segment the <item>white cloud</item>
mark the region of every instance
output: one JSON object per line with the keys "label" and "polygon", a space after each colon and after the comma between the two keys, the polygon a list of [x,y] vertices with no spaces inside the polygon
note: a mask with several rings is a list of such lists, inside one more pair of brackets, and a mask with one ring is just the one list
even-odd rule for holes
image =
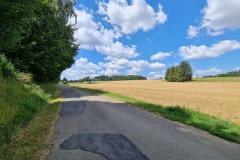
{"label": "white cloud", "polygon": [[210,75],[215,75],[223,72],[219,69],[217,69],[213,67],[214,68],[212,68],[205,70],[196,70],[194,73],[195,76],[201,76],[199,77]]}
{"label": "white cloud", "polygon": [[[79,10],[75,9],[75,11],[77,15],[77,25],[76,23],[77,30],[74,34],[74,37],[76,40],[75,44],[76,43],[80,45],[79,48],[85,48],[83,49],[93,50],[96,45],[105,45],[111,43],[113,43],[114,40],[122,36],[116,26],[113,30],[109,29],[105,29],[103,25],[100,23],[96,23],[94,20],[94,19],[93,15],[86,10],[85,9]],[[75,18],[71,18],[73,19],[70,19],[69,23],[73,24],[75,22]]]}
{"label": "white cloud", "polygon": [[204,45],[198,46],[193,45],[189,46],[184,46],[180,47],[178,51],[180,56],[184,59],[186,60],[191,59],[197,59],[206,58],[217,57],[228,52],[240,49],[240,43],[239,41],[231,40],[225,40],[218,43],[214,44],[213,44],[209,47]]}
{"label": "white cloud", "polygon": [[158,72],[153,71],[148,74],[150,75],[149,79],[155,79],[164,78],[165,76],[165,74],[166,70],[162,70]]}
{"label": "white cloud", "polygon": [[143,69],[139,68],[134,68],[136,67],[133,68],[129,70],[128,71],[128,75],[138,75],[141,71]]}
{"label": "white cloud", "polygon": [[99,66],[91,62],[87,62],[89,61],[85,58],[81,58],[77,60],[76,60],[74,64],[71,68],[64,70],[61,75],[61,79],[65,77],[70,80],[79,80],[81,78],[88,76],[92,77],[97,75],[97,71],[101,69]]}
{"label": "white cloud", "polygon": [[147,61],[143,60],[134,60],[130,61],[127,59],[124,58],[120,59],[113,59],[109,62],[105,63],[101,62],[99,64],[100,67],[103,67],[107,69],[115,69],[117,70],[122,69],[127,67],[134,68],[141,68],[148,67],[149,63]]}
{"label": "white cloud", "polygon": [[162,60],[169,56],[171,56],[171,54],[170,53],[158,52],[158,53],[151,56],[151,60]]}
{"label": "white cloud", "polygon": [[116,70],[111,69],[107,69],[105,70],[104,70],[100,72],[99,71],[99,75],[120,75],[121,73]]}
{"label": "white cloud", "polygon": [[[208,32],[208,34],[214,36],[218,35],[223,34],[226,29],[234,30],[235,29],[239,29],[240,27],[240,22],[239,18],[240,14],[240,1],[238,0],[207,0],[207,5],[202,11],[203,15],[204,14],[203,18],[202,23],[200,26],[201,29],[206,28]],[[195,37],[196,36],[198,32],[192,33],[193,37]]]}
{"label": "white cloud", "polygon": [[153,63],[149,64],[149,67],[153,69],[160,68],[165,68],[166,66],[167,65],[157,62],[155,63]]}
{"label": "white cloud", "polygon": [[136,46],[130,46],[132,47],[126,46],[124,46],[121,42],[117,41],[117,42],[105,45],[100,45],[96,46],[96,50],[104,55],[108,56],[108,58],[130,58],[137,57],[139,55],[136,51]]}
{"label": "white cloud", "polygon": [[199,32],[200,28],[199,27],[195,27],[191,25],[190,24],[188,31],[187,30],[188,38],[193,38],[197,36]]}
{"label": "white cloud", "polygon": [[[87,76],[94,77],[98,75],[112,75],[129,74],[133,75],[140,74],[144,69],[148,68],[153,69],[157,69],[164,68],[166,64],[158,63],[159,62],[153,63],[149,63],[148,61],[144,60],[130,60],[123,58],[120,59],[116,58],[112,59],[108,62],[104,63],[100,61],[98,65],[88,61],[86,58],[81,58],[77,60],[76,60],[73,66],[70,68],[62,72],[61,77],[61,78],[65,77],[70,80],[77,80],[79,79]],[[156,71],[156,75],[164,75],[161,73]],[[128,71],[123,73],[122,72],[123,70]]]}
{"label": "white cloud", "polygon": [[126,34],[130,34],[137,31],[142,29],[142,30],[146,31],[152,29],[157,24],[162,24],[167,21],[167,16],[164,12],[162,7],[159,3],[158,8],[158,12],[155,12],[153,8],[144,0],[132,0],[132,2],[129,6],[127,0],[111,0],[107,3],[103,1],[98,2],[99,9],[98,12],[99,13],[107,16],[103,19],[105,19],[110,23],[117,26],[121,27],[121,31]]}
{"label": "white cloud", "polygon": [[120,59],[114,59],[109,62],[105,63],[101,62],[99,64],[100,67],[112,70],[119,70],[124,68],[129,65],[129,60],[128,60],[124,58]]}
{"label": "white cloud", "polygon": [[[77,13],[77,23],[76,25],[78,29],[74,32],[74,37],[76,40],[75,44],[76,43],[80,45],[79,47],[81,50],[81,48],[89,50],[96,50],[102,54],[107,56],[110,58],[131,58],[136,57],[139,55],[136,51],[136,46],[126,46],[121,43],[122,42],[116,41],[116,40],[122,36],[119,27],[116,26],[111,29],[107,29],[99,22],[95,22],[93,15],[85,8],[86,9],[79,10],[75,9],[76,15]],[[75,18],[71,18],[69,22],[71,24],[75,23]]]}
{"label": "white cloud", "polygon": [[149,63],[148,61],[144,60],[132,60],[134,61],[129,61],[129,62],[128,66],[131,67],[138,67],[139,68],[148,67]]}
{"label": "white cloud", "polygon": [[129,74],[139,74],[145,68],[157,69],[166,67],[166,65],[161,63],[155,62],[157,63],[149,63],[148,61],[144,60],[133,60],[131,61],[127,59],[123,58],[121,59],[113,59],[109,62],[105,63],[101,62],[99,63],[99,67],[104,68],[107,70],[111,70],[110,71],[114,70],[118,71],[127,68],[127,69],[130,68],[127,72]]}
{"label": "white cloud", "polygon": [[235,69],[236,71],[240,70],[240,67],[236,67]]}

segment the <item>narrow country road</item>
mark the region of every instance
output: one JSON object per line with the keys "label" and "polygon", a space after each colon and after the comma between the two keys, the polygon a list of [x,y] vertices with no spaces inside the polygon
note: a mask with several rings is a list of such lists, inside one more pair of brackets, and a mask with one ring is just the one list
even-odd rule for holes
{"label": "narrow country road", "polygon": [[229,142],[192,127],[181,124],[159,117],[157,117],[147,112],[117,101],[105,97],[93,95],[71,87],[61,86],[63,94],[63,102],[61,108],[59,119],[56,124],[53,140],[53,146],[51,151],[46,160],[128,160],[218,160],[240,160],[240,145]]}

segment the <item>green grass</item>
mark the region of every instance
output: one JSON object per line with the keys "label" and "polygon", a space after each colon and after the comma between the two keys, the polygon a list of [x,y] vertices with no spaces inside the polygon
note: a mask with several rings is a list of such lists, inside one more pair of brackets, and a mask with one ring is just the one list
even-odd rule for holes
{"label": "green grass", "polygon": [[194,126],[203,130],[207,131],[212,134],[220,137],[226,140],[232,141],[235,142],[240,143],[240,126],[237,125],[221,119],[208,115],[182,107],[178,106],[169,106],[157,105],[142,101],[136,99],[121,95],[117,94],[94,89],[91,89],[75,87],[92,93],[107,96],[124,102],[134,106],[153,113],[164,117],[174,121],[178,121],[185,124]]}
{"label": "green grass", "polygon": [[55,96],[60,96],[60,91],[57,87],[57,84],[42,84],[43,88],[47,88],[47,92],[53,94],[51,95],[44,92],[39,86],[35,85],[24,85],[18,81],[10,80],[6,80],[0,79],[0,145],[0,160],[25,160],[40,159],[46,155],[50,147],[50,137],[52,130],[53,124],[56,119],[60,104],[60,102],[50,103],[53,98],[58,98]]}
{"label": "green grass", "polygon": [[209,77],[205,78],[193,78],[193,81],[196,82],[240,82],[240,77]]}

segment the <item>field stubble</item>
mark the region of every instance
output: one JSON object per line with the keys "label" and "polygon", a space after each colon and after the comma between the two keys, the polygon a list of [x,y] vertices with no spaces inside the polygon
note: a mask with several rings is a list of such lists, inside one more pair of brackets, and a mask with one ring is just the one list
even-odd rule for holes
{"label": "field stubble", "polygon": [[85,88],[96,89],[106,91],[123,95],[145,101],[151,103],[164,105],[169,106],[174,106],[178,105],[205,113],[240,125],[240,82],[195,82],[179,83],[175,83],[153,80],[147,80],[139,81],[116,81],[92,84],[72,83],[71,86],[77,86]]}

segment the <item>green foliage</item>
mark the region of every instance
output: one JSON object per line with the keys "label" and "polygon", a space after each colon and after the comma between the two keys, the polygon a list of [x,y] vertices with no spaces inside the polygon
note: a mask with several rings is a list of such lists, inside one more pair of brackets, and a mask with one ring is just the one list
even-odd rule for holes
{"label": "green foliage", "polygon": [[26,0],[1,0],[0,3],[0,33],[0,54],[3,50],[6,51],[11,51],[21,47],[19,44],[21,40],[25,37],[29,36],[29,33],[31,33],[30,27],[33,19],[35,15],[34,10],[38,7],[40,0],[30,0],[32,1]]}
{"label": "green foliage", "polygon": [[14,67],[14,66],[11,62],[10,63],[4,55],[0,55],[0,77],[5,78],[16,78],[18,74],[18,73]]}
{"label": "green foliage", "polygon": [[[4,118],[5,122],[0,121],[0,124],[5,124],[4,132],[8,131],[7,135],[11,141],[10,143],[4,143],[3,148],[0,144],[0,160],[23,160],[44,159],[47,149],[48,151],[51,147],[49,139],[52,133],[52,128],[57,117],[59,109],[60,102],[50,103],[46,103],[46,101],[42,100],[38,103],[35,101],[39,98],[33,96],[36,90],[37,94],[42,93],[42,90],[37,87],[31,93],[27,91],[31,88],[35,88],[32,86],[25,91],[21,89],[19,91],[19,81],[17,87],[15,90],[20,93],[14,94],[12,98],[16,98],[19,100],[20,95],[23,94],[23,98],[27,99],[34,98],[31,104],[27,104],[33,108],[38,108],[36,112],[32,112],[26,116],[26,114],[30,112],[28,111],[23,112],[25,107],[15,102],[11,103],[5,101],[7,106],[4,108],[8,110],[3,110],[1,103],[0,104],[0,117]],[[45,84],[46,83],[40,85],[47,93],[51,93],[52,98],[59,98],[60,94],[55,94],[61,92],[57,85],[51,83]],[[23,110],[17,115],[22,115],[22,117],[32,117],[30,121],[23,120],[28,124],[22,128],[19,126],[20,122],[13,124],[13,121],[11,121],[16,115],[19,110]],[[1,80],[0,86],[5,85],[10,91],[10,83],[6,81],[4,85]],[[2,135],[3,131],[0,126],[0,137],[3,138]],[[1,101],[8,97],[0,97]],[[9,129],[14,128],[14,131]],[[33,117],[31,114],[34,114]],[[4,141],[6,142],[6,138]]]}
{"label": "green foliage", "polygon": [[187,81],[191,81],[192,79],[192,69],[190,64],[188,63],[190,62],[184,61],[183,62],[182,61],[180,65],[179,65],[181,69],[181,81],[183,82]]}
{"label": "green foliage", "polygon": [[153,104],[125,96],[113,93],[103,91],[94,89],[82,88],[80,88],[80,89],[97,94],[108,96],[127,103],[139,108],[146,110],[155,114],[158,114],[164,117],[174,121],[178,121],[188,125],[191,125],[204,130],[207,131],[212,134],[220,137],[227,140],[232,141],[239,143],[240,143],[240,126],[224,120],[202,113],[193,110],[178,106],[166,106]]}
{"label": "green foliage", "polygon": [[[28,4],[24,1],[15,0],[15,3],[8,2],[3,0],[6,9],[1,12],[6,19],[9,19],[9,25],[10,27],[13,21],[13,25],[18,18],[16,14],[11,15],[12,6],[19,6],[25,11],[21,18],[18,20],[23,22],[22,23],[14,25],[10,28],[2,26],[2,34],[8,33],[8,30],[13,32],[12,35],[15,35],[14,29],[19,32],[19,36],[9,36],[10,38],[9,43],[8,41],[0,47],[0,53],[4,53],[6,56],[14,65],[19,71],[24,72],[32,73],[34,81],[39,82],[58,81],[61,73],[65,69],[71,66],[74,60],[78,46],[74,44],[74,40],[73,36],[74,30],[74,25],[68,24],[68,19],[75,16],[73,7],[74,3],[70,0],[47,1],[35,0]],[[0,33],[1,42],[4,41],[4,37]],[[24,21],[27,25],[23,25],[23,28],[19,29]]]}
{"label": "green foliage", "polygon": [[31,85],[24,85],[20,82],[13,79],[8,79],[8,80],[0,78],[0,134],[0,149],[5,144],[10,142],[11,141],[11,137],[21,128],[25,126],[34,116],[36,114],[40,111],[42,107],[46,106],[47,102],[48,101],[50,96],[47,94],[45,94],[43,90],[38,86],[33,84]]}
{"label": "green foliage", "polygon": [[68,82],[67,78],[65,76],[62,81],[64,83],[62,84],[67,84]]}
{"label": "green foliage", "polygon": [[180,65],[168,68],[165,75],[165,79],[170,82],[180,82],[191,81],[192,79],[192,69],[189,63],[185,61],[182,61]]}
{"label": "green foliage", "polygon": [[167,81],[174,82],[180,82],[181,80],[181,68],[178,66],[173,66],[175,67],[171,67],[167,69],[165,78]]}

